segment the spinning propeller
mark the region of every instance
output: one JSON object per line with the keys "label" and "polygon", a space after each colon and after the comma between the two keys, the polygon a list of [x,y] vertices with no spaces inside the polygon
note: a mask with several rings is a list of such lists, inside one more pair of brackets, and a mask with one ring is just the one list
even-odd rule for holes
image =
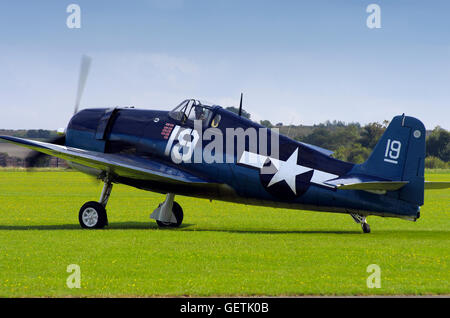
{"label": "spinning propeller", "polygon": [[[79,107],[82,96],[87,79],[92,59],[89,56],[83,55],[81,61],[76,99],[74,109],[74,115],[78,112]],[[28,168],[32,168],[38,166],[39,166],[41,160],[49,155],[47,155],[36,151],[32,151],[29,156],[24,160],[26,160],[26,164]],[[58,145],[65,145],[65,133],[61,131],[61,135],[53,138],[47,141],[46,142]]]}
{"label": "spinning propeller", "polygon": [[74,110],[75,115],[78,111],[79,106],[80,102],[84,89],[87,78],[89,71],[92,59],[88,56],[84,55],[83,54],[81,62],[80,69],[76,99]]}

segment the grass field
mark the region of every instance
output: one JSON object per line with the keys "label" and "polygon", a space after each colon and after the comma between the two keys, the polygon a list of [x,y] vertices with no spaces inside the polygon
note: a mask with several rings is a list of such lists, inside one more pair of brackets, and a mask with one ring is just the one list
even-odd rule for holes
{"label": "grass field", "polygon": [[[78,223],[78,210],[84,202],[98,199],[102,185],[93,183],[90,178],[76,172],[47,172],[0,171],[0,296],[154,296],[177,295],[203,296],[248,295],[318,295],[415,294],[415,295],[450,294],[450,191],[431,191],[426,193],[426,203],[417,222],[369,216],[372,234],[362,234],[360,227],[347,215],[255,207],[181,197],[176,198],[185,212],[184,227],[173,230],[160,230],[148,216],[164,196],[115,184],[108,206],[110,226],[103,230],[81,230]],[[78,264],[81,270],[81,288],[68,288],[65,281],[70,274],[66,271],[68,264]],[[366,270],[371,263],[381,267],[381,288],[368,289],[366,282],[369,275]],[[427,173],[427,180],[439,180],[450,181],[450,171]]]}

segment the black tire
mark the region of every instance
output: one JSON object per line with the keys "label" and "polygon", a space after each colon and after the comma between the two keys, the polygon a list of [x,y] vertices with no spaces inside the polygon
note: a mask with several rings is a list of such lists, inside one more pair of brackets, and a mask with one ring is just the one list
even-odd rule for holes
{"label": "black tire", "polygon": [[370,227],[368,223],[363,223],[362,226],[363,233],[370,233],[371,231]]}
{"label": "black tire", "polygon": [[91,201],[84,204],[81,208],[79,212],[79,222],[82,228],[91,229],[99,229],[105,227],[108,223],[107,218],[107,214],[105,208],[99,203],[95,201]]}
{"label": "black tire", "polygon": [[183,211],[180,205],[175,201],[173,202],[172,213],[174,214],[175,218],[177,221],[176,223],[166,222],[156,221],[159,227],[162,228],[169,228],[167,227],[175,228],[179,227],[182,223],[183,219]]}

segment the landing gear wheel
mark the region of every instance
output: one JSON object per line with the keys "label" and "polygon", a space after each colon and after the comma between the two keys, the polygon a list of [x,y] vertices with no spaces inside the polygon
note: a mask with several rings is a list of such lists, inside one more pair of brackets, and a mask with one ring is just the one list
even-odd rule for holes
{"label": "landing gear wheel", "polygon": [[82,228],[93,229],[99,229],[105,227],[107,224],[107,214],[104,206],[99,203],[94,201],[91,201],[84,204],[81,208],[79,212],[79,222]]}
{"label": "landing gear wheel", "polygon": [[180,205],[175,201],[173,202],[172,211],[173,215],[174,213],[175,219],[178,221],[175,223],[158,221],[156,221],[159,227],[162,228],[172,227],[173,228],[179,227],[182,223],[183,219],[183,211]]}
{"label": "landing gear wheel", "polygon": [[369,233],[371,232],[370,227],[368,223],[362,223],[362,227],[363,233]]}

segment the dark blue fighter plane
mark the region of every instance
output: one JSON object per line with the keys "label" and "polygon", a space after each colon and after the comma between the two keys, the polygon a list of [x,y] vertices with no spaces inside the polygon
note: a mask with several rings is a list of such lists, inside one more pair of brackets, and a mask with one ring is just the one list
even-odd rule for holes
{"label": "dark blue fighter plane", "polygon": [[[449,183],[429,183],[424,181],[425,139],[425,127],[418,119],[403,115],[394,117],[367,161],[362,164],[354,164],[331,158],[331,151],[293,140],[269,129],[265,138],[259,135],[252,139],[248,131],[263,131],[264,127],[219,106],[188,99],[170,111],[145,110],[123,107],[85,109],[75,113],[65,130],[65,134],[53,142],[42,142],[2,135],[2,139],[39,152],[64,159],[75,169],[103,180],[104,186],[99,201],[86,202],[79,211],[79,222],[83,228],[102,228],[108,224],[106,206],[114,183],[119,183],[145,190],[166,194],[166,198],[151,215],[160,227],[179,227],[183,220],[183,209],[174,199],[175,195],[181,195],[262,206],[333,212],[350,214],[357,223],[361,224],[364,233],[371,232],[365,218],[370,215],[401,218],[414,221],[420,217],[420,208],[424,203],[424,188],[435,189],[450,187]],[[242,147],[217,147],[220,137],[224,143],[231,134],[235,134],[229,140],[242,139]],[[276,137],[278,153],[274,151],[272,143],[267,147],[262,146],[262,139],[271,140]],[[209,129],[213,129],[214,137],[198,136]],[[201,157],[207,149],[214,159]],[[210,146],[215,137],[216,147]]]}

